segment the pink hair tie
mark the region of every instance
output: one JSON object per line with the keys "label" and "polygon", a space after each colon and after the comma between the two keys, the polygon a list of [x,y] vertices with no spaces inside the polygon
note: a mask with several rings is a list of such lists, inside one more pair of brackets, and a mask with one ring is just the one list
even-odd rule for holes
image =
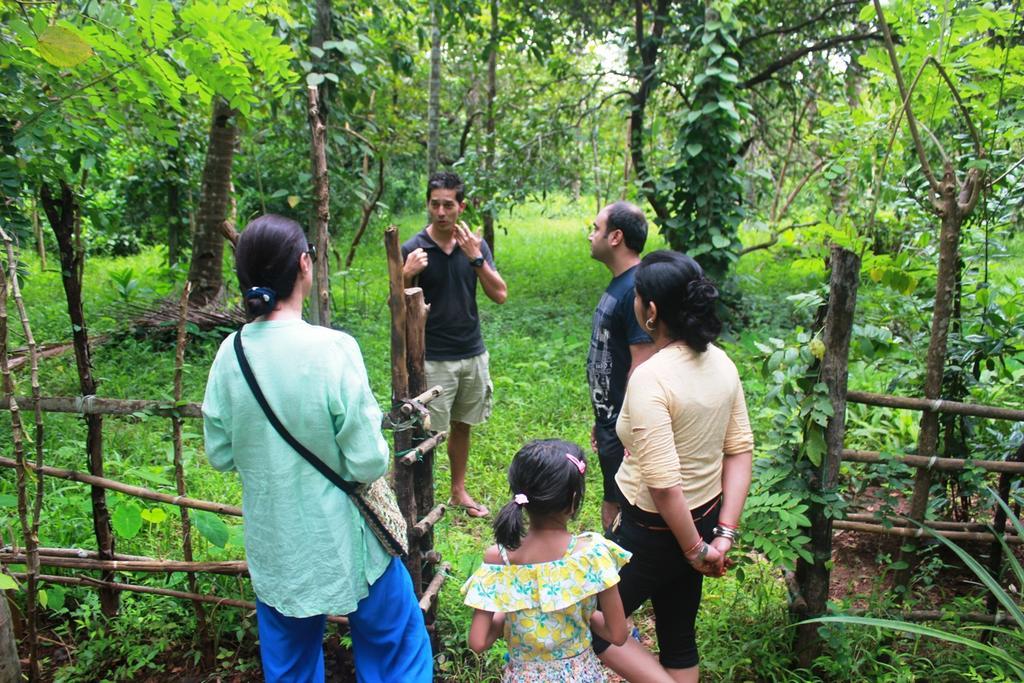
{"label": "pink hair tie", "polygon": [[528,504],[529,500],[527,496],[523,493],[519,493],[514,495],[514,502],[519,505],[524,505]]}
{"label": "pink hair tie", "polygon": [[581,475],[585,474],[586,468],[586,463],[582,460],[572,455],[573,454],[566,453],[567,459],[574,464],[577,468]]}

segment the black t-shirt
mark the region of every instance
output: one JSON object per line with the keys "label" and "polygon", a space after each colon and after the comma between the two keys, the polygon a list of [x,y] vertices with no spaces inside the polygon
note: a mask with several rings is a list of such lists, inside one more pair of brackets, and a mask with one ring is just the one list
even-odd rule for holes
{"label": "black t-shirt", "polygon": [[[425,332],[426,360],[458,360],[482,354],[485,350],[480,328],[476,297],[477,273],[457,243],[450,254],[446,254],[430,237],[424,229],[405,242],[401,247],[403,260],[415,249],[422,248],[427,252],[428,264],[413,283],[422,288],[425,300],[430,306]],[[487,243],[481,241],[482,256],[494,268],[493,256]]]}
{"label": "black t-shirt", "polygon": [[651,343],[651,338],[639,325],[633,312],[634,288],[636,265],[613,279],[602,296],[593,315],[592,334],[587,362],[587,371],[599,445],[603,436],[618,441],[615,431],[615,424],[623,402],[631,360],[629,345],[634,344]]}

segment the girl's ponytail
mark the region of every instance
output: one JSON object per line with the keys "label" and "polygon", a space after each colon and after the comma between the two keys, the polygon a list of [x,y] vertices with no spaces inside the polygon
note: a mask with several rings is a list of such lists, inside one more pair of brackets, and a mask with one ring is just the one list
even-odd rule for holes
{"label": "girl's ponytail", "polygon": [[526,532],[521,503],[513,500],[501,508],[494,520],[493,525],[494,536],[497,543],[511,550],[518,548]]}

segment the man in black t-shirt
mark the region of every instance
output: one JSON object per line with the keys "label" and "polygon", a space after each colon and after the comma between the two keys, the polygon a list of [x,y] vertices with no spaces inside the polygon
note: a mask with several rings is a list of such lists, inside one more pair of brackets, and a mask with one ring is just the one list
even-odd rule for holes
{"label": "man in black t-shirt", "polygon": [[616,422],[622,406],[628,377],[634,367],[646,360],[654,351],[652,340],[636,320],[633,307],[635,271],[647,237],[647,223],[643,212],[633,204],[621,201],[602,208],[595,219],[589,237],[592,258],[601,262],[611,271],[613,278],[601,298],[593,316],[592,334],[587,362],[587,373],[595,419],[592,435],[592,445],[598,456],[603,478],[602,526],[609,529],[621,506],[621,494],[614,479],[624,454],[624,448],[615,431]]}
{"label": "man in black t-shirt", "polygon": [[436,173],[429,178],[427,193],[427,209],[432,223],[401,245],[404,261],[403,273],[406,286],[419,285],[430,308],[425,329],[426,360],[425,371],[428,386],[442,385],[445,393],[428,404],[432,430],[449,432],[447,447],[451,469],[451,504],[464,508],[471,517],[485,517],[490,511],[467,493],[465,481],[469,454],[471,426],[485,421],[490,413],[492,386],[489,375],[488,356],[481,336],[475,286],[479,282],[488,298],[501,305],[507,299],[507,286],[496,270],[489,245],[459,220],[465,207],[463,182],[455,173]]}

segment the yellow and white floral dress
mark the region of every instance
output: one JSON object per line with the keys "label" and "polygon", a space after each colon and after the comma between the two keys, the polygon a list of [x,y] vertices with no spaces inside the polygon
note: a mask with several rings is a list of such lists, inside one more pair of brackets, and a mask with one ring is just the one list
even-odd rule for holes
{"label": "yellow and white floral dress", "polygon": [[498,547],[504,564],[483,564],[462,587],[466,604],[476,609],[506,613],[505,636],[509,652],[509,662],[502,679],[503,683],[598,683],[606,680],[603,669],[591,647],[590,617],[597,607],[597,594],[619,582],[619,571],[632,554],[597,533],[584,533],[572,538],[565,554],[561,559],[542,563],[511,565],[504,547]]}

